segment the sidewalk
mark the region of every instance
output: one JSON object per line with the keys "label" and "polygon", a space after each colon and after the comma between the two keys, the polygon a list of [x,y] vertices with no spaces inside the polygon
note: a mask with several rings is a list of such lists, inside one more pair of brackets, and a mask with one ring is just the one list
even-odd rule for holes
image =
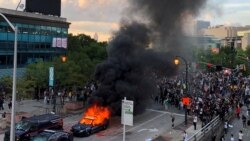
{"label": "sidewalk", "polygon": [[[243,128],[243,126],[242,119],[237,119],[236,117],[231,124],[233,125],[233,127],[229,129],[227,134],[225,136],[225,140],[227,140],[225,141],[230,140],[231,134],[233,134],[235,140],[238,140],[238,135],[240,130],[244,131],[243,132],[243,141],[250,141],[250,126],[248,126],[245,128]],[[241,115],[247,112],[245,111],[247,110],[245,106],[243,106],[241,110]]]}
{"label": "sidewalk", "polygon": [[[43,100],[38,100],[40,101],[34,100],[24,100],[20,102],[17,102],[16,105],[16,112],[25,112],[30,114],[31,115],[39,115],[45,113],[45,109],[47,108],[51,108],[54,106],[52,105],[45,105],[43,102]],[[8,108],[8,105],[5,101],[4,106],[4,110],[2,111],[0,111],[0,114],[4,113],[2,112],[11,113],[11,109]]]}

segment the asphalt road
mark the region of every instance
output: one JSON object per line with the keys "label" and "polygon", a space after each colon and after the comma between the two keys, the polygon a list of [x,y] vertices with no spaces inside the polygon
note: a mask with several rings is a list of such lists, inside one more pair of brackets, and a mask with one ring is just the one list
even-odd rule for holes
{"label": "asphalt road", "polygon": [[[156,110],[159,108],[155,107],[154,106],[154,110],[150,109],[147,109],[143,114],[136,116],[134,116],[134,126],[126,126],[126,140],[129,141],[144,141],[148,139],[152,139],[171,130],[171,121],[170,112],[161,111],[162,107],[161,110]],[[110,121],[110,125],[108,129],[105,130],[98,133],[96,133],[88,137],[79,138],[75,137],[73,141],[115,141],[122,140],[123,136],[123,127],[121,124],[120,117],[113,117]],[[76,124],[81,118],[83,114],[76,114],[78,115],[73,115],[68,117],[64,119],[64,130],[69,131],[70,131],[72,125]],[[178,114],[176,114],[175,119],[175,125],[177,125],[184,122],[184,115]],[[174,108],[169,109],[175,113],[178,112],[182,112]],[[3,134],[1,134],[0,137],[0,141],[4,140],[3,139]]]}
{"label": "asphalt road", "polygon": [[[146,112],[140,115],[134,117],[134,126],[126,126],[126,140],[129,141],[144,141],[148,139],[152,139],[171,129],[171,119],[170,115],[171,113],[148,109]],[[111,119],[110,126],[108,129],[92,135],[88,137],[79,138],[75,137],[73,141],[113,141],[122,140],[123,136],[123,127],[120,122],[120,118],[119,117],[115,117]],[[80,114],[65,120],[65,130],[70,130],[71,126],[76,123],[81,118]],[[176,117],[175,123],[177,125],[183,122],[184,118],[183,115],[176,114],[178,115],[174,116]]]}

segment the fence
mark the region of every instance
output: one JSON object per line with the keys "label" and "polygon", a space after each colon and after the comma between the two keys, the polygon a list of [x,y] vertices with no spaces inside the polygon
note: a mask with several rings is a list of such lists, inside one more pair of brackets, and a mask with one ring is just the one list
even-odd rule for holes
{"label": "fence", "polygon": [[[215,135],[217,138],[221,136],[223,132],[224,124],[224,123],[220,118],[219,116],[216,116],[214,119],[202,128],[199,130],[193,135],[188,138],[188,141],[201,141],[205,140],[207,141],[212,140],[212,139]],[[233,112],[229,113],[228,113],[225,118],[229,120],[230,121],[232,120],[234,116]]]}

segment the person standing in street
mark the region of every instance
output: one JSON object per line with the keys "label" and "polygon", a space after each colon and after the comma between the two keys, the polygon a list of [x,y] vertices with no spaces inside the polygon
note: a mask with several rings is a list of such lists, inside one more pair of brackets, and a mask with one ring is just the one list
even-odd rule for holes
{"label": "person standing in street", "polygon": [[173,129],[174,127],[175,116],[173,112],[171,115],[172,127]]}
{"label": "person standing in street", "polygon": [[234,137],[233,134],[231,134],[230,141],[234,141]]}
{"label": "person standing in street", "polygon": [[198,118],[197,120],[197,115],[195,115],[193,120],[194,130],[196,130],[197,122]]}
{"label": "person standing in street", "polygon": [[187,141],[188,140],[188,136],[185,130],[184,129],[183,137],[183,141]]}
{"label": "person standing in street", "polygon": [[236,111],[236,115],[239,120],[240,118],[240,110],[241,112],[240,106],[237,106]]}
{"label": "person standing in street", "polygon": [[168,98],[167,97],[165,98],[163,104],[164,102],[164,106],[165,110],[168,110]]}
{"label": "person standing in street", "polygon": [[227,134],[228,128],[228,123],[227,119],[224,123],[224,133]]}
{"label": "person standing in street", "polygon": [[246,128],[246,121],[247,123],[246,119],[247,120],[245,115],[242,115],[242,118],[243,128]]}
{"label": "person standing in street", "polygon": [[243,133],[241,129],[239,132],[239,138],[238,136],[239,141],[243,141]]}

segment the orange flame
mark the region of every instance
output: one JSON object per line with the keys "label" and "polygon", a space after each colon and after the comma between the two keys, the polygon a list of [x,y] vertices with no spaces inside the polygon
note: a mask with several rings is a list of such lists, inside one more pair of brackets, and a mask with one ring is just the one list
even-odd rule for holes
{"label": "orange flame", "polygon": [[110,118],[110,111],[108,107],[105,107],[99,106],[96,104],[93,105],[86,110],[84,114],[82,119],[80,121],[81,124],[87,124],[98,125],[102,123],[106,120]]}

